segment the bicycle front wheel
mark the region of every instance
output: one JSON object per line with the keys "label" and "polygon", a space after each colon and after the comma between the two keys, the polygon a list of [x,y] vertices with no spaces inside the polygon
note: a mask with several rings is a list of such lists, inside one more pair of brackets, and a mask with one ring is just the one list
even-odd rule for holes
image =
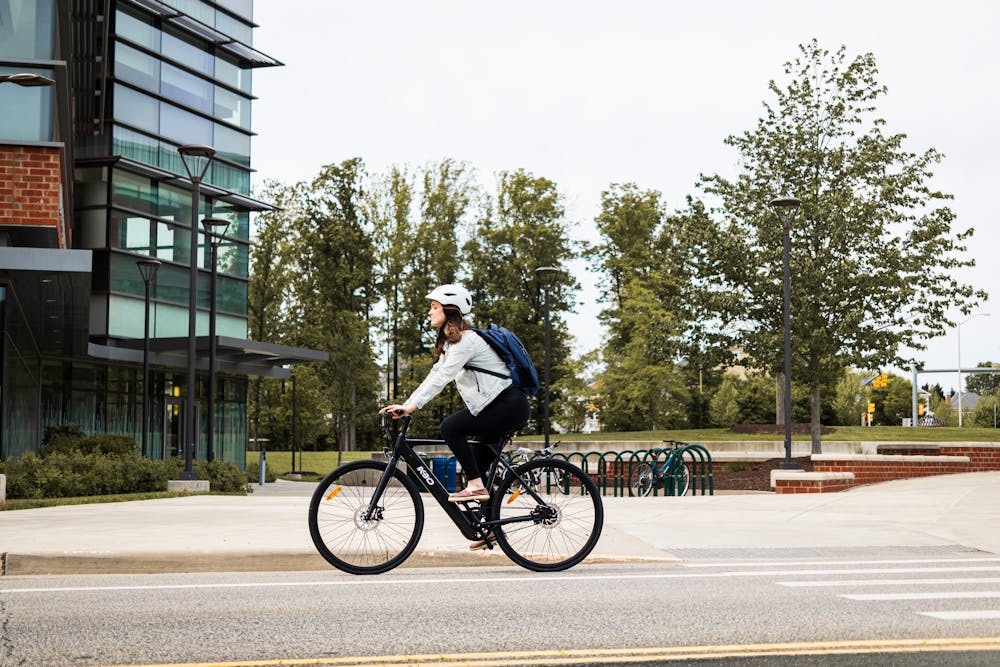
{"label": "bicycle front wheel", "polygon": [[647,496],[651,493],[653,485],[653,467],[648,463],[639,463],[632,466],[629,478],[629,495],[643,497]]}
{"label": "bicycle front wheel", "polygon": [[515,475],[508,475],[494,494],[491,510],[493,519],[506,522],[492,528],[495,539],[506,555],[517,564],[533,571],[557,571],[566,569],[580,562],[592,551],[600,536],[603,524],[603,503],[594,482],[576,466],[560,459],[537,459],[516,468]]}
{"label": "bicycle front wheel", "polygon": [[321,481],[314,492],[309,508],[308,523],[313,543],[323,558],[339,569],[352,574],[375,574],[385,572],[401,564],[414,550],[421,534],[424,520],[424,508],[415,484],[396,469],[375,506],[369,511],[376,486],[387,466],[384,461],[353,461],[336,469]]}

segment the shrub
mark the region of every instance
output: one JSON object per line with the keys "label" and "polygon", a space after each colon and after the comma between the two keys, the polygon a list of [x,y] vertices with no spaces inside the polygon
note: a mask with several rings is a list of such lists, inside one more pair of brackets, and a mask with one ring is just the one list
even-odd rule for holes
{"label": "shrub", "polygon": [[[137,456],[139,452],[139,446],[135,439],[129,436],[109,434],[100,434],[87,437],[81,434],[60,431],[43,440],[43,445],[39,453],[44,457],[57,453],[79,452],[85,454],[101,454],[115,456]],[[54,427],[49,427],[46,431],[47,436]],[[69,429],[76,425],[69,425]]]}
{"label": "shrub", "polygon": [[209,479],[211,491],[226,493],[245,492],[249,490],[246,474],[237,466],[230,462],[218,460],[210,462],[201,460],[193,462],[193,469],[198,475],[200,479]]}
{"label": "shrub", "polygon": [[[259,461],[251,461],[247,463],[246,470],[246,477],[250,483],[259,483],[259,474],[260,470]],[[265,483],[271,483],[276,481],[276,477],[271,466],[265,468]]]}
{"label": "shrub", "polygon": [[53,452],[44,457],[28,453],[7,464],[8,494],[11,498],[26,498],[33,499],[133,493],[165,490],[167,480],[171,478],[171,468],[167,462],[150,460],[135,455],[117,456],[73,451],[69,452]]}
{"label": "shrub", "polygon": [[[52,452],[43,457],[30,452],[4,464],[9,498],[33,499],[122,494],[165,491],[168,480],[177,479],[184,466],[183,460],[176,457],[166,461],[143,458],[134,454],[116,455],[72,451],[68,452]],[[193,462],[200,479],[209,479],[212,490],[225,493],[244,493],[249,490],[246,475],[233,463],[218,460],[211,463],[200,461]]]}
{"label": "shrub", "polygon": [[80,424],[74,424],[51,425],[44,429],[41,447],[42,454],[52,451],[70,451],[76,448],[77,444],[85,438],[86,434]]}

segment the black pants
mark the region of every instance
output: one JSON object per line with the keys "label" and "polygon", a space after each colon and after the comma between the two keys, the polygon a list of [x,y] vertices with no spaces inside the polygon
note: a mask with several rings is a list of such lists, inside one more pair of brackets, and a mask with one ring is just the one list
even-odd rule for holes
{"label": "black pants", "polygon": [[[521,390],[509,386],[477,415],[472,415],[468,409],[463,409],[445,418],[441,424],[442,437],[453,453],[468,479],[480,478],[497,455],[501,443],[497,442],[502,434],[520,429],[526,425],[530,416],[530,406],[527,398]],[[483,444],[470,445],[466,439],[470,436],[478,436]]]}

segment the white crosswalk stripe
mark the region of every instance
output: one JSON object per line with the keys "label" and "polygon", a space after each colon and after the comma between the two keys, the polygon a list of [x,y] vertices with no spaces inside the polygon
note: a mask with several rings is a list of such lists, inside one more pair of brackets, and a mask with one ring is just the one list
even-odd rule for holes
{"label": "white crosswalk stripe", "polygon": [[[685,563],[685,567],[703,570],[715,568],[747,576],[774,576],[778,586],[793,588],[837,589],[830,591],[835,597],[858,604],[889,605],[885,609],[899,614],[899,603],[910,613],[951,622],[970,622],[1000,619],[1000,606],[995,601],[1000,599],[1000,580],[993,565],[1000,561],[997,557],[970,557],[962,558],[843,559],[706,562]],[[926,608],[916,609],[911,608],[923,602],[955,601],[959,609]],[[879,587],[883,592],[870,592],[873,587]]]}

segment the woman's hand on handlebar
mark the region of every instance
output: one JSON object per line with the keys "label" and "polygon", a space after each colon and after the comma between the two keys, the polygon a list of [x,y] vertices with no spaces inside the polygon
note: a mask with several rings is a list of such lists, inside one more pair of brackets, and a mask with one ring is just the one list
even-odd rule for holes
{"label": "woman's hand on handlebar", "polygon": [[392,405],[387,405],[380,409],[379,414],[389,414],[394,419],[399,419],[412,413],[416,409],[415,406],[407,406],[394,404]]}

